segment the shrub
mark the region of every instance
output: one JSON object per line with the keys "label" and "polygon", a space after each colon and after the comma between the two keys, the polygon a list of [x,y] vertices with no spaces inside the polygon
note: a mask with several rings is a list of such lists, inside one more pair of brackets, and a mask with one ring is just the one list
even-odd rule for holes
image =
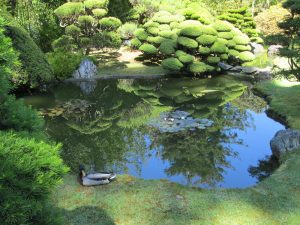
{"label": "shrub", "polygon": [[131,47],[135,49],[138,49],[142,44],[140,40],[136,38],[135,38],[131,40]]}
{"label": "shrub", "polygon": [[68,51],[72,51],[76,49],[75,41],[73,37],[66,35],[62,35],[62,36],[54,41],[53,40],[52,47],[54,50],[57,49]]}
{"label": "shrub", "polygon": [[240,52],[233,49],[230,49],[228,52],[230,56],[237,57],[239,57],[237,56],[241,53]]}
{"label": "shrub", "polygon": [[235,50],[240,51],[251,51],[251,46],[247,45],[236,45],[234,48]]}
{"label": "shrub", "polygon": [[185,64],[187,63],[191,63],[193,62],[195,57],[191,55],[184,52],[185,51],[178,50],[175,54],[176,56],[179,60],[180,61]]}
{"label": "shrub", "polygon": [[164,41],[168,39],[158,36],[154,37],[150,36],[147,38],[147,40],[149,43],[160,44]]}
{"label": "shrub", "polygon": [[159,49],[163,54],[170,55],[174,53],[175,53],[175,48],[177,44],[176,41],[170,40],[166,40],[162,42],[159,48]]}
{"label": "shrub", "polygon": [[92,12],[95,17],[103,17],[108,14],[107,10],[103,9],[93,9]]}
{"label": "shrub", "polygon": [[255,58],[254,54],[248,51],[244,51],[246,52],[242,52],[238,54],[238,58],[242,61],[244,62],[253,61]]}
{"label": "shrub", "polygon": [[159,31],[159,36],[166,38],[173,39],[177,39],[177,36],[174,32],[170,31],[161,31],[160,33]]}
{"label": "shrub", "polygon": [[198,46],[198,45],[197,41],[194,40],[190,38],[184,37],[178,37],[178,42],[179,44],[188,48],[197,48]]}
{"label": "shrub", "polygon": [[201,28],[202,34],[212,35],[216,36],[218,33],[212,26],[202,25]]}
{"label": "shrub", "polygon": [[220,57],[221,60],[226,60],[224,61],[228,60],[229,57],[228,54],[221,54]]}
{"label": "shrub", "polygon": [[225,44],[219,41],[215,42],[211,48],[211,52],[215,53],[219,53],[222,54],[227,52],[228,50],[228,49]]}
{"label": "shrub", "polygon": [[102,28],[108,30],[114,30],[118,28],[122,25],[122,23],[118,18],[112,17],[106,17],[101,19],[100,19],[99,23]]}
{"label": "shrub", "polygon": [[147,32],[142,28],[137,29],[134,33],[135,37],[139,39],[140,41],[144,41],[147,40],[148,36],[149,36]]}
{"label": "shrub", "polygon": [[36,88],[40,87],[44,83],[52,81],[54,77],[52,69],[48,63],[44,54],[25,30],[19,25],[15,22],[10,22],[6,27],[6,34],[12,39],[13,43],[13,47],[20,53],[19,58],[22,64],[22,69],[25,73],[28,80],[24,82],[28,87]]}
{"label": "shrub", "polygon": [[43,125],[43,121],[36,111],[24,105],[24,103],[20,100],[17,101],[14,96],[8,96],[5,101],[0,104],[0,124],[2,128],[9,129],[11,128],[19,131],[24,130],[33,131],[37,131],[41,130]]}
{"label": "shrub", "polygon": [[147,30],[147,32],[151,34],[152,35],[158,35],[159,31],[160,32],[159,28],[155,27],[148,27]]}
{"label": "shrub", "polygon": [[228,40],[227,45],[229,48],[232,48],[236,46],[236,43],[232,40]]}
{"label": "shrub", "polygon": [[189,71],[195,74],[206,73],[206,72],[210,72],[214,70],[214,67],[213,67],[202,62],[196,62],[192,63],[189,67]]}
{"label": "shrub", "polygon": [[153,27],[158,27],[160,24],[151,20],[147,22],[143,25],[144,28]]}
{"label": "shrub", "polygon": [[217,37],[216,37],[212,35],[208,35],[204,34],[205,35],[202,35],[195,40],[197,40],[199,44],[206,46],[211,45],[216,41]]}
{"label": "shrub", "polygon": [[181,69],[182,67],[183,69],[183,64],[176,58],[168,58],[162,61],[162,66],[167,69],[173,71],[180,71]]}
{"label": "shrub", "polygon": [[198,50],[200,54],[204,55],[208,55],[212,52],[211,51],[209,47],[206,47],[200,46]]}
{"label": "shrub", "polygon": [[202,31],[202,27],[198,26],[189,26],[184,28],[183,28],[180,33],[180,35],[190,37],[196,37],[200,36],[203,32]]}
{"label": "shrub", "polygon": [[69,78],[78,67],[84,57],[83,54],[59,50],[55,51],[47,54],[47,58],[49,63],[52,67],[55,75],[57,79],[62,80]]}
{"label": "shrub", "polygon": [[118,28],[118,32],[123,40],[127,40],[132,38],[134,37],[134,33],[137,29],[137,25],[134,23],[126,23],[124,24],[120,27]]}
{"label": "shrub", "polygon": [[219,63],[221,59],[219,58],[221,57],[211,56],[210,56],[207,58],[207,62],[210,64],[215,64]]}
{"label": "shrub", "polygon": [[247,45],[250,41],[250,40],[247,36],[243,35],[245,36],[235,36],[233,39],[234,42],[238,45]]}
{"label": "shrub", "polygon": [[0,132],[0,162],[1,166],[0,175],[0,193],[1,197],[0,206],[0,216],[2,225],[26,224],[27,225],[53,225],[55,220],[46,208],[46,201],[53,190],[62,180],[62,176],[67,172],[67,168],[63,164],[62,159],[59,157],[60,145],[50,145],[44,142],[35,140],[24,135],[11,132]]}
{"label": "shrub", "polygon": [[232,29],[232,25],[228,23],[221,21],[219,21],[215,23],[214,22],[213,26],[217,31],[222,32],[230,32]]}
{"label": "shrub", "polygon": [[69,2],[57,8],[54,12],[57,16],[64,18],[64,17],[68,17],[72,15],[78,15],[82,13],[84,13],[84,6],[82,2]]}
{"label": "shrub", "polygon": [[228,39],[229,40],[233,39],[234,35],[232,32],[219,32],[218,35],[219,38]]}
{"label": "shrub", "polygon": [[171,30],[171,29],[170,25],[166,24],[162,24],[158,26],[158,29],[161,31]]}
{"label": "shrub", "polygon": [[107,3],[107,1],[105,0],[87,0],[85,1],[84,2],[84,6],[89,9],[100,8],[106,7]]}
{"label": "shrub", "polygon": [[73,24],[68,26],[67,26],[65,31],[66,35],[73,37],[78,37],[80,35],[81,31],[81,29]]}
{"label": "shrub", "polygon": [[150,55],[157,54],[158,50],[154,45],[148,44],[142,44],[139,48],[140,51],[143,51],[146,55]]}

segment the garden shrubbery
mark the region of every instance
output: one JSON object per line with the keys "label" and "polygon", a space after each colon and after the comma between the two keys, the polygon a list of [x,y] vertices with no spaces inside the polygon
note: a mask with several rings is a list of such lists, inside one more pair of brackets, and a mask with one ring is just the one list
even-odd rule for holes
{"label": "garden shrubbery", "polygon": [[252,61],[255,57],[249,44],[251,40],[248,36],[229,22],[219,20],[214,17],[206,10],[187,9],[183,11],[183,15],[179,14],[171,14],[170,12],[162,11],[155,13],[153,17],[134,33],[135,37],[132,41],[132,47],[141,50],[144,54],[145,59],[150,59],[153,61],[161,62],[163,67],[173,72],[180,71],[190,73],[197,75],[216,72],[220,70],[218,63],[222,61],[234,63],[242,63]]}

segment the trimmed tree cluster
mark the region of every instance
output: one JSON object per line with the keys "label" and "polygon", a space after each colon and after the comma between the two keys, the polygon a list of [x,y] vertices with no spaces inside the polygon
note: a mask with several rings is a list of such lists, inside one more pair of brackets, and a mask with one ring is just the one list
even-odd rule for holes
{"label": "trimmed tree cluster", "polygon": [[141,50],[144,54],[145,58],[161,58],[167,55],[175,53],[175,49],[177,45],[177,40],[179,29],[180,22],[185,20],[184,16],[180,15],[173,15],[166,11],[160,11],[153,16],[153,18],[146,23],[141,28],[137,29],[134,33],[135,38],[132,40],[131,45],[134,48]]}
{"label": "trimmed tree cluster", "polygon": [[123,24],[118,18],[106,16],[108,12],[108,0],[88,0],[80,1],[71,1],[64,4],[55,10],[55,14],[59,17],[61,26],[65,28],[65,34],[53,43],[53,48],[66,48],[78,50],[83,49],[85,50],[85,54],[89,54],[91,48],[118,47],[121,43],[121,39],[119,35],[115,30]]}
{"label": "trimmed tree cluster", "polygon": [[263,43],[263,42],[262,38],[258,37],[260,36],[260,32],[256,29],[256,25],[255,21],[254,21],[251,13],[249,12],[248,7],[241,7],[243,8],[229,10],[228,12],[218,16],[218,19],[232,23],[236,27],[249,36],[251,41],[254,42],[259,43]]}
{"label": "trimmed tree cluster", "polygon": [[132,40],[132,45],[142,51],[145,57],[155,59],[162,60],[163,67],[174,72],[186,72],[197,75],[216,72],[220,70],[218,62],[232,60],[241,63],[254,60],[255,57],[251,51],[250,38],[245,34],[228,22],[217,20],[206,12],[205,14],[195,13],[191,10],[186,10],[183,17],[179,15],[172,15],[166,12],[159,12],[148,22],[134,33],[136,38]]}

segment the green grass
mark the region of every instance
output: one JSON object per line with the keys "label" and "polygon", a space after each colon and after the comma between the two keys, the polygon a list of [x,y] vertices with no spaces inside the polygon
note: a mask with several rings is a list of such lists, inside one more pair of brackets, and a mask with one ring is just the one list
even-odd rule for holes
{"label": "green grass", "polygon": [[276,114],[282,117],[286,120],[290,127],[300,129],[300,83],[295,82],[291,82],[284,80],[276,80],[272,81],[268,81],[260,83],[256,86],[256,90],[263,95],[266,96],[270,106],[270,110]]}
{"label": "green grass", "polygon": [[269,225],[274,224],[299,224],[300,218],[300,175],[299,171],[300,159],[300,150],[287,157],[288,158],[278,170],[269,178],[254,187],[246,189],[228,189],[206,190],[195,188],[189,188],[173,183],[161,180],[146,180],[138,179],[125,175],[120,176],[117,181],[108,185],[88,188],[83,187],[78,184],[75,176],[69,175],[65,177],[65,184],[60,187],[53,195],[53,200],[60,209],[65,220],[65,224],[80,225],[120,224],[125,225],[182,225],[190,224],[195,225],[212,225],[255,224]]}
{"label": "green grass", "polygon": [[244,63],[243,66],[255,67],[260,68],[265,68],[269,66],[272,66],[273,64],[272,60],[268,55],[267,51],[264,52],[264,53],[256,57],[253,61]]}

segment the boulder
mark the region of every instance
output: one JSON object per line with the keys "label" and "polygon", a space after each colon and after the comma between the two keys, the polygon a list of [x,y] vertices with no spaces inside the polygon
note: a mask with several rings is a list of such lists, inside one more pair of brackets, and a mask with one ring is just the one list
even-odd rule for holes
{"label": "boulder", "polygon": [[218,65],[221,69],[227,71],[231,69],[232,68],[234,67],[223,62],[219,62]]}
{"label": "boulder", "polygon": [[242,72],[246,74],[253,74],[257,72],[258,70],[258,68],[254,67],[242,67]]}
{"label": "boulder", "polygon": [[72,77],[76,79],[92,79],[97,73],[97,67],[92,61],[88,59],[84,59],[81,63],[79,67],[75,72],[74,70]]}
{"label": "boulder", "polygon": [[268,54],[269,56],[273,56],[278,55],[281,48],[283,48],[283,46],[281,45],[271,45],[268,49]]}
{"label": "boulder", "polygon": [[253,42],[252,42],[250,43],[249,43],[252,49],[253,54],[256,56],[262,55],[265,51],[264,47],[263,46],[263,45]]}
{"label": "boulder", "polygon": [[270,145],[272,150],[273,155],[277,157],[278,158],[280,158],[281,155],[294,150],[298,148],[300,148],[300,131],[298,130],[288,129],[286,130],[282,130],[277,132],[273,139],[270,141]]}

